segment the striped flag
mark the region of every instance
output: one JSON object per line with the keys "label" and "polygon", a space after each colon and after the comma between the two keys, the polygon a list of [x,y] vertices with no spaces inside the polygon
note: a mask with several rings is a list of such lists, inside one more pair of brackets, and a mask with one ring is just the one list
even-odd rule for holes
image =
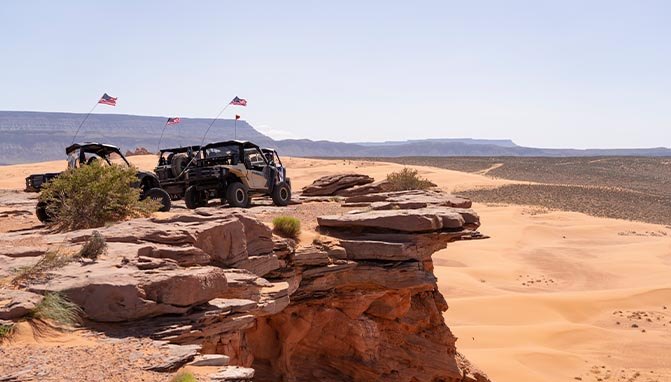
{"label": "striped flag", "polygon": [[170,125],[174,125],[180,123],[181,121],[179,117],[171,117],[173,118],[168,118],[167,123],[165,124]]}
{"label": "striped flag", "polygon": [[98,102],[100,104],[104,104],[112,106],[116,106],[116,103],[117,99],[118,98],[109,96],[107,93],[104,93],[103,95]]}
{"label": "striped flag", "polygon": [[247,106],[247,101],[246,99],[242,99],[236,96],[230,103],[232,105],[243,106]]}

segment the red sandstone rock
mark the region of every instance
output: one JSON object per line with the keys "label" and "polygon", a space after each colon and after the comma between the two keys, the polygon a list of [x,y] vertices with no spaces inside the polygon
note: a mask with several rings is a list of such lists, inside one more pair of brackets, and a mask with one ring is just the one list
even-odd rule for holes
{"label": "red sandstone rock", "polygon": [[335,195],[339,191],[353,187],[371,183],[375,180],[367,175],[357,174],[339,174],[335,175],[330,175],[322,177],[316,180],[310,185],[303,188],[302,193],[303,196],[328,196]]}

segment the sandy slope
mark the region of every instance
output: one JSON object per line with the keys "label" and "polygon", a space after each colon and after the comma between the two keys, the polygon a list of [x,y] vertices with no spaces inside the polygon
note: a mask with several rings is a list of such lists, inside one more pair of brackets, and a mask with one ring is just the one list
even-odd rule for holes
{"label": "sandy slope", "polygon": [[[440,288],[451,307],[445,315],[448,324],[459,338],[458,348],[499,382],[542,381],[671,381],[671,227],[592,217],[571,212],[548,212],[528,207],[475,204],[475,209],[481,216],[483,233],[490,235],[491,239],[455,243],[434,256]],[[296,190],[322,175],[347,171],[356,171],[381,179],[389,172],[399,169],[401,165],[355,161],[330,161],[290,158],[285,161]],[[452,191],[475,187],[489,187],[510,182],[480,175],[418,166],[421,173],[445,189]],[[65,162],[50,162],[41,164],[0,167],[0,188],[23,188],[23,177],[31,173],[58,170]],[[140,168],[151,169],[156,161],[154,156],[131,157]]]}

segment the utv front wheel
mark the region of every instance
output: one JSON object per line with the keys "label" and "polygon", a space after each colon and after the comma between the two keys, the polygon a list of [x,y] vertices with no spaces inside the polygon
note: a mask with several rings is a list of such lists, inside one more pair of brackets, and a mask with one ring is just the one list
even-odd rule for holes
{"label": "utv front wheel", "polygon": [[189,186],[186,190],[184,196],[185,203],[187,208],[193,209],[207,205],[207,201],[202,199],[202,193],[198,190],[197,190],[196,186]]}
{"label": "utv front wheel", "polygon": [[275,205],[280,206],[286,206],[289,204],[291,197],[291,190],[289,186],[286,182],[279,182],[275,187],[272,194],[272,199]]}
{"label": "utv front wheel", "polygon": [[36,215],[39,221],[45,224],[53,221],[53,217],[47,212],[47,203],[43,201],[39,201],[37,205],[36,210]]}
{"label": "utv front wheel", "polygon": [[161,204],[161,208],[159,208],[159,211],[166,212],[170,211],[171,207],[171,198],[169,194],[164,190],[160,188],[150,188],[145,195],[145,198],[149,198],[157,201]]}
{"label": "utv front wheel", "polygon": [[228,203],[234,207],[239,207],[244,208],[249,206],[249,197],[247,189],[242,183],[238,182],[234,182],[228,186],[226,193]]}

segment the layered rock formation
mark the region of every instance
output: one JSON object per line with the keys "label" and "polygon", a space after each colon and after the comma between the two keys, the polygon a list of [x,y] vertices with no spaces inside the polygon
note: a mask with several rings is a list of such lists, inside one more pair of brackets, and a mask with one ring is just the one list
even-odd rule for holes
{"label": "layered rock formation", "polygon": [[[387,195],[369,203],[397,203],[389,209],[380,208],[318,218],[321,238],[298,247],[292,241],[276,237],[266,225],[245,212],[228,209],[201,209],[167,218],[137,219],[98,230],[108,242],[108,254],[93,263],[74,262],[49,272],[46,278],[25,286],[34,293],[61,292],[82,308],[88,320],[111,323],[106,330],[120,330],[126,335],[146,336],[178,346],[196,345],[201,354],[226,354],[228,364],[211,380],[306,381],[487,381],[484,375],[476,371],[456,352],[455,339],[441,316],[448,306],[437,287],[430,256],[449,242],[471,235],[480,222],[476,213],[466,208],[466,201],[441,194],[424,194],[413,203],[409,194]],[[44,242],[75,249],[93,233],[86,230],[64,235],[49,235]],[[0,235],[0,248],[9,248],[18,234]],[[179,367],[182,358],[157,367],[167,371]],[[194,359],[192,346],[183,351],[183,363]]]}
{"label": "layered rock formation", "polygon": [[335,195],[339,192],[343,192],[354,187],[366,185],[374,182],[374,179],[369,176],[360,174],[347,173],[345,174],[341,174],[329,175],[319,178],[309,185],[303,188],[302,195],[307,196],[331,196]]}

